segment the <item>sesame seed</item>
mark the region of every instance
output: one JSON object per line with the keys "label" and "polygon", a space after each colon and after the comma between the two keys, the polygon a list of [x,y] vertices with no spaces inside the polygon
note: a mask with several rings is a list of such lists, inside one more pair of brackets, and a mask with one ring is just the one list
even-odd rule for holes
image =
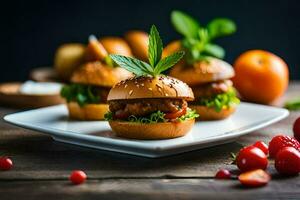
{"label": "sesame seed", "polygon": [[152,88],[147,88],[151,91],[152,91]]}
{"label": "sesame seed", "polygon": [[125,83],[124,88],[127,88],[128,85],[126,84]]}
{"label": "sesame seed", "polygon": [[134,90],[130,90],[129,93],[129,95],[132,95],[133,91]]}

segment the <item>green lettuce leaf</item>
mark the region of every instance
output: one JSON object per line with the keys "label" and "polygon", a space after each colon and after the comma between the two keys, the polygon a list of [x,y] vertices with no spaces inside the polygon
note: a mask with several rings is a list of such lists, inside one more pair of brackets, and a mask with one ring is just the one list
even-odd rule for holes
{"label": "green lettuce leaf", "polygon": [[75,84],[69,84],[71,85],[66,85],[62,88],[60,93],[62,97],[64,97],[67,101],[68,102],[74,101],[78,103],[80,106],[84,106],[86,104],[99,103],[100,101],[100,96],[95,93],[95,91],[94,87],[89,85]]}
{"label": "green lettuce leaf", "polygon": [[[132,115],[128,117],[125,121],[133,122],[138,123],[157,123],[166,122],[169,120],[164,118],[165,114],[164,113],[160,111],[157,111],[145,117],[139,117]],[[195,111],[188,108],[187,113],[184,115],[176,119],[182,122],[186,120],[193,119],[199,117],[199,116]],[[112,112],[109,112],[105,114],[105,120],[109,121],[113,120],[113,116]]]}
{"label": "green lettuce leaf", "polygon": [[206,106],[210,108],[214,108],[215,110],[215,111],[219,112],[224,108],[228,108],[235,105],[240,103],[240,100],[236,97],[236,93],[233,87],[225,93],[219,94],[212,97],[206,98],[202,98],[198,103],[198,104]]}

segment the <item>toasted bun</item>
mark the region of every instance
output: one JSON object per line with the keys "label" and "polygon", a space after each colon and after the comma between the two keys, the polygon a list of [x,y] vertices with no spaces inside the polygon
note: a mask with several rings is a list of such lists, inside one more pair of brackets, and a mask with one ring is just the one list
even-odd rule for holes
{"label": "toasted bun", "polygon": [[126,70],[122,68],[119,67],[113,68],[105,65],[100,62],[91,62],[81,66],[81,67],[74,72],[71,78],[71,82],[76,83],[86,84],[107,87],[111,87],[122,80],[126,79],[132,76],[132,74]]}
{"label": "toasted bun", "polygon": [[219,120],[224,119],[228,117],[233,113],[235,112],[236,108],[235,106],[232,106],[228,108],[224,109],[223,108],[220,112],[216,112],[213,108],[205,107],[207,106],[193,105],[189,105],[190,108],[197,111],[196,112],[200,115],[199,116],[197,119],[198,120]]}
{"label": "toasted bun", "polygon": [[150,98],[179,98],[189,100],[193,100],[194,98],[193,92],[189,86],[183,82],[171,77],[161,75],[156,77],[137,77],[128,79],[120,82],[113,87],[110,91],[107,99],[108,101],[113,100],[131,99]]}
{"label": "toasted bun", "polygon": [[120,55],[127,56],[131,57],[132,55],[131,49],[130,48],[127,42],[123,39],[119,37],[104,37],[99,39],[100,42],[108,53],[109,54],[116,54]]}
{"label": "toasted bun", "polygon": [[69,79],[73,71],[84,62],[85,51],[85,47],[83,44],[71,43],[69,44],[65,44],[61,46],[57,49],[55,53],[54,64],[55,69],[60,78],[67,80]]}
{"label": "toasted bun", "polygon": [[85,120],[103,120],[104,118],[105,112],[106,114],[109,110],[109,105],[107,104],[87,104],[81,107],[75,102],[69,102],[71,103],[67,103],[67,106],[69,113],[70,118],[74,119]]}
{"label": "toasted bun", "polygon": [[124,35],[125,39],[131,48],[132,51],[134,56],[139,59],[146,61],[148,58],[148,42],[149,38],[147,33],[142,31],[129,31]]}
{"label": "toasted bun", "polygon": [[171,42],[163,49],[162,56],[163,58],[168,56],[172,54],[181,50],[182,50],[181,46],[181,42],[180,40],[176,40]]}
{"label": "toasted bun", "polygon": [[175,65],[170,72],[170,76],[176,77],[177,78],[187,83],[188,85],[193,86],[209,82],[212,82],[232,78],[234,75],[234,71],[232,66],[226,62],[222,60],[215,58],[209,58],[209,61],[200,61],[195,63],[191,66],[184,66],[187,64],[182,63],[182,62]]}
{"label": "toasted bun", "polygon": [[132,122],[110,121],[109,122],[110,125],[112,129],[116,134],[117,136],[126,138],[137,139],[143,139],[147,140],[154,139],[169,139],[184,136],[190,131],[194,124],[195,120],[191,119],[192,120],[187,120],[183,122],[175,122],[157,123],[145,124]]}

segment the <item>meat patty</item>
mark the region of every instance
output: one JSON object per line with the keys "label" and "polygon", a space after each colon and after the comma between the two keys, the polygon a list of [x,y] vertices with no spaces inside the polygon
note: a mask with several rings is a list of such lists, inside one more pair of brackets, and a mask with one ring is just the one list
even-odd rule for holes
{"label": "meat patty", "polygon": [[100,102],[105,103],[107,102],[107,97],[110,90],[110,88],[101,87],[95,86],[93,86],[92,89],[92,93],[95,95],[100,97]]}
{"label": "meat patty", "polygon": [[230,80],[225,80],[221,81],[215,82],[204,84],[205,85],[200,85],[196,87],[192,87],[193,92],[195,97],[195,99],[197,99],[205,97],[210,97],[219,94],[227,92],[232,86],[232,81]]}
{"label": "meat patty", "polygon": [[187,106],[187,102],[185,100],[179,99],[135,99],[133,100],[118,100],[110,101],[109,103],[109,107],[110,111],[114,113],[118,111],[124,111],[122,112],[127,114],[125,115],[131,116],[129,115],[140,116],[145,116],[150,114],[159,110],[160,111],[166,113],[172,113],[177,111],[182,108]]}

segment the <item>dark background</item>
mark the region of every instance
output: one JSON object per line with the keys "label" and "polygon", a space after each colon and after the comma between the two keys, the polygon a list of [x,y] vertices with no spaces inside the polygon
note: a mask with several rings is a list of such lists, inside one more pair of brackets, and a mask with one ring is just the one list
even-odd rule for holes
{"label": "dark background", "polygon": [[215,17],[227,17],[232,19],[237,23],[238,31],[232,36],[220,39],[216,42],[226,48],[226,60],[232,63],[239,54],[249,49],[262,49],[270,51],[280,56],[288,63],[290,70],[290,78],[295,79],[300,79],[299,41],[300,31],[300,1],[294,0],[282,0],[278,1],[272,0],[238,0],[234,1],[216,0],[167,0],[153,1],[149,0],[129,1],[101,0],[87,1],[44,1],[11,1],[1,6],[1,29],[0,33],[1,45],[0,51],[1,59],[1,65],[0,82],[6,81],[25,80],[28,76],[30,69],[40,66],[52,65],[55,50],[61,43],[76,42],[86,42],[89,35],[94,34],[98,36],[115,35],[121,35],[128,29],[140,29],[148,31],[151,24],[156,24],[165,44],[178,37],[171,26],[169,19],[170,12],[174,9],[179,9],[194,15],[203,25]]}

